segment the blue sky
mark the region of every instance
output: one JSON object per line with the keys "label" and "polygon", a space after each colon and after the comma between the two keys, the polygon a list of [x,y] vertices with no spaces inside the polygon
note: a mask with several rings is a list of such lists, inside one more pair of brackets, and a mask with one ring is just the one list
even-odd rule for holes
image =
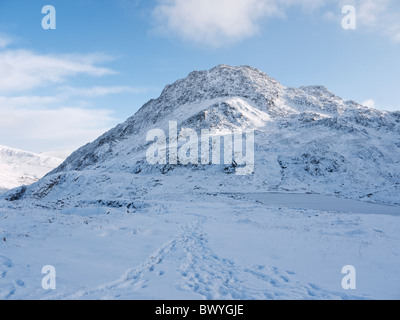
{"label": "blue sky", "polygon": [[[131,116],[149,99],[158,97],[165,85],[185,76],[193,70],[209,69],[218,64],[251,65],[267,73],[287,86],[323,84],[341,97],[387,110],[400,110],[400,2],[395,0],[158,0],[46,0],[0,0],[0,144],[37,152],[59,150],[72,150],[94,139],[103,132]],[[357,30],[342,29],[343,5],[352,5],[356,8]],[[53,5],[56,10],[56,30],[43,30],[41,23],[44,16],[41,12],[44,5]]]}

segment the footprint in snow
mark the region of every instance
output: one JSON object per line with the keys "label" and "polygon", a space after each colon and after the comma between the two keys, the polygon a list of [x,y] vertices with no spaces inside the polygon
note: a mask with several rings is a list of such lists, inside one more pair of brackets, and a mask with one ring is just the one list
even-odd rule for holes
{"label": "footprint in snow", "polygon": [[13,265],[12,261],[8,258],[4,256],[0,255],[0,265],[2,265],[8,268],[11,268]]}

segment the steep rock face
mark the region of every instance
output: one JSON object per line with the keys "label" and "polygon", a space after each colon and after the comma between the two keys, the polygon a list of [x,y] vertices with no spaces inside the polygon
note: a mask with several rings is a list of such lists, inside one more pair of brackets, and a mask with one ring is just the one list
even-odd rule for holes
{"label": "steep rock face", "polygon": [[[400,179],[400,114],[379,111],[362,106],[352,101],[345,101],[322,86],[302,87],[298,89],[285,87],[262,72],[248,66],[236,67],[221,65],[207,71],[193,72],[186,78],[166,87],[159,98],[149,101],[132,117],[89,144],[76,151],[61,165],[36,184],[23,190],[16,190],[5,195],[10,199],[17,193],[19,199],[32,200],[60,205],[91,205],[95,203],[120,201],[123,206],[131,201],[148,197],[175,196],[183,192],[251,192],[284,191],[325,193],[389,203],[399,203]],[[225,165],[174,165],[166,164],[150,165],[146,160],[146,151],[151,143],[146,141],[146,135],[151,129],[160,128],[168,135],[169,121],[176,121],[180,128],[192,128],[199,134],[204,130],[227,133],[236,130],[255,130],[255,167],[254,174],[240,177],[233,174],[234,163]]]}

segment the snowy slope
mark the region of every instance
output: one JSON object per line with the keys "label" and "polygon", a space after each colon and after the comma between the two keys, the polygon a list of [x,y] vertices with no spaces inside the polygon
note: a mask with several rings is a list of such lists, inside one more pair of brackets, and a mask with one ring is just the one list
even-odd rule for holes
{"label": "snowy slope", "polygon": [[52,170],[61,164],[63,160],[56,158],[15,149],[3,146],[0,146],[0,191],[15,188],[22,185],[29,185],[37,181],[50,171]]}
{"label": "snowy slope", "polygon": [[[159,98],[148,102],[132,117],[96,140],[73,153],[64,163],[35,185],[7,197],[13,199],[38,200],[42,203],[84,205],[100,201],[119,200],[122,204],[155,192],[154,184],[165,186],[162,191],[172,194],[197,190],[202,188],[215,192],[233,192],[238,189],[252,192],[283,191],[321,193],[385,203],[399,204],[400,180],[400,113],[379,111],[362,106],[352,101],[345,101],[322,86],[302,87],[298,89],[285,87],[261,71],[248,67],[233,67],[221,65],[209,71],[193,72],[186,78],[166,87]],[[149,165],[144,156],[149,145],[146,141],[146,134],[150,129],[160,128],[168,133],[169,121],[177,121],[180,128],[193,128],[199,133],[203,129],[211,129],[217,132],[226,132],[234,130],[255,130],[255,171],[253,175],[241,177],[232,174],[232,166],[219,166]]]}

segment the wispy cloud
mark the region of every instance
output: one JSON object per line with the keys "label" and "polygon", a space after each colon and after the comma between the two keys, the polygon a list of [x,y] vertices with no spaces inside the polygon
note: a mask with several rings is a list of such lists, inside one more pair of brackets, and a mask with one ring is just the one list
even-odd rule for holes
{"label": "wispy cloud", "polygon": [[142,88],[126,86],[108,86],[110,87],[99,86],[87,88],[75,87],[71,87],[68,86],[59,88],[60,96],[65,98],[78,97],[88,97],[92,98],[101,97],[109,95],[120,94],[124,93],[133,94],[142,94],[147,92],[147,88]]}
{"label": "wispy cloud", "polygon": [[[34,151],[40,151],[60,148],[64,149],[73,150],[84,144],[93,140],[113,126],[117,120],[112,116],[113,111],[105,109],[96,109],[84,106],[93,104],[93,99],[115,94],[136,94],[146,92],[146,89],[124,86],[109,87],[92,87],[88,88],[70,87],[60,87],[55,89],[58,93],[53,96],[31,96],[27,95],[13,96],[0,96],[0,143]],[[74,107],[64,107],[67,105],[74,105]]]}
{"label": "wispy cloud", "polygon": [[329,7],[325,7],[324,17],[331,21],[338,22],[341,18],[341,10],[338,10],[346,5],[351,5],[355,7],[356,11],[357,25],[357,29],[363,32],[374,33],[390,39],[395,42],[400,42],[400,1],[396,0],[335,0],[337,1],[330,0],[336,5]]}
{"label": "wispy cloud", "polygon": [[397,0],[358,0],[354,2],[357,9],[357,15],[359,26],[367,28],[372,31],[375,31],[387,36],[396,42],[400,42],[400,2]]}
{"label": "wispy cloud", "polygon": [[[9,96],[4,96],[0,95],[0,108],[9,107],[28,107],[33,108],[56,107],[63,103],[69,102],[73,99],[92,98],[98,98],[110,95],[125,94],[143,94],[148,92],[146,88],[123,86],[112,86],[106,87],[102,86],[90,87],[87,88],[81,87],[61,86],[54,89],[57,93],[52,96],[25,95]],[[81,100],[80,104],[82,104]]]}
{"label": "wispy cloud", "polygon": [[59,103],[60,101],[59,97],[53,96],[0,96],[0,108],[2,109],[6,108],[25,107],[29,106],[30,108],[41,107],[43,108],[44,106]]}
{"label": "wispy cloud", "polygon": [[56,83],[64,83],[68,77],[85,74],[92,76],[100,76],[109,75],[116,72],[108,68],[98,66],[95,64],[105,61],[108,57],[101,55],[67,55],[63,56],[51,55],[42,55],[26,50],[7,50],[5,51],[0,51],[0,74],[8,76],[0,77],[0,92],[17,92],[44,86]]}
{"label": "wispy cloud", "polygon": [[116,120],[112,115],[113,111],[89,107],[93,105],[96,98],[120,94],[138,94],[147,92],[144,88],[138,88],[127,86],[102,86],[82,87],[72,86],[75,80],[83,76],[100,77],[117,74],[110,68],[104,67],[105,63],[114,60],[103,53],[81,54],[43,54],[34,52],[30,50],[12,49],[7,47],[11,42],[11,37],[0,34],[0,143],[35,151],[66,149],[72,150],[96,138],[115,124]]}

